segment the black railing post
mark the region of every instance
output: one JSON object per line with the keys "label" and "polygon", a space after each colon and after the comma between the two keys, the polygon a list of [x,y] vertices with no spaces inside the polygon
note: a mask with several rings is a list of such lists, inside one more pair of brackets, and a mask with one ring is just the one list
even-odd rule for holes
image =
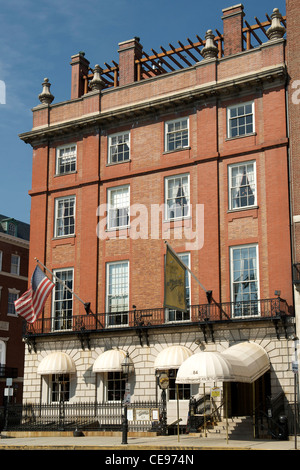
{"label": "black railing post", "polygon": [[127,405],[125,402],[123,410],[124,412],[122,415],[122,444],[127,444],[128,426],[127,409]]}

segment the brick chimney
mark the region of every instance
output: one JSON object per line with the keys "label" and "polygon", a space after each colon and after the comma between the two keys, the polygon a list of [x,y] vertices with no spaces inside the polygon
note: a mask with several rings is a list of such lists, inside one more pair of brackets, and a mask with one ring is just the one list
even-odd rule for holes
{"label": "brick chimney", "polygon": [[223,16],[222,18],[223,22],[224,46],[224,56],[227,56],[241,52],[243,49],[242,28],[243,28],[244,7],[241,3],[222,10]]}
{"label": "brick chimney", "polygon": [[135,60],[142,57],[142,46],[139,41],[140,40],[137,36],[136,38],[119,43],[119,84],[120,86],[132,83],[136,80],[136,71]]}
{"label": "brick chimney", "polygon": [[72,61],[70,63],[72,67],[71,86],[71,99],[75,99],[81,97],[84,93],[84,81],[83,77],[88,74],[89,68],[89,61],[83,56],[85,56],[84,52],[79,52],[79,53],[71,57]]}

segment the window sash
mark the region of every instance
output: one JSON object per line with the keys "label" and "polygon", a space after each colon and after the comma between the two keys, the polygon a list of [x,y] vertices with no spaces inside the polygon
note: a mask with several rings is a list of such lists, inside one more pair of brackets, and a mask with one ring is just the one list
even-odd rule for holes
{"label": "window sash", "polygon": [[75,203],[76,199],[75,196],[69,196],[71,197],[57,198],[55,201],[55,237],[70,236],[75,234]]}
{"label": "window sash", "polygon": [[[73,304],[73,295],[62,283],[55,279],[55,286],[53,291],[52,302],[52,314],[53,330],[64,330],[72,328]],[[73,268],[69,269],[59,270],[54,271],[55,276],[65,283],[66,286],[73,291],[73,284],[74,272]]]}
{"label": "window sash", "polygon": [[250,207],[257,205],[256,188],[256,162],[244,162],[239,164],[229,165],[229,209],[231,210]]}
{"label": "window sash", "polygon": [[7,313],[10,315],[17,315],[15,309],[14,301],[18,299],[19,298],[19,294],[14,292],[8,292],[8,296]]}
{"label": "window sash", "polygon": [[259,297],[259,275],[258,252],[258,245],[241,245],[243,246],[231,247],[230,251],[231,259],[231,292],[233,304],[233,317],[250,316],[258,316],[260,312],[258,303]]}
{"label": "window sash", "polygon": [[69,146],[59,147],[56,150],[56,174],[61,175],[74,172],[76,171],[77,153],[77,149],[76,145],[67,145]]}
{"label": "window sash", "polygon": [[165,126],[165,151],[173,151],[185,148],[189,146],[189,118],[183,118],[172,121],[167,122]]}
{"label": "window sash", "polygon": [[252,102],[232,106],[227,109],[228,131],[228,137],[233,138],[250,134],[254,133],[254,103]]}
{"label": "window sash", "polygon": [[189,175],[175,175],[177,176],[168,177],[166,178],[165,195],[166,212],[165,216],[166,220],[170,220],[181,219],[190,215],[190,194]]}
{"label": "window sash", "polygon": [[116,134],[109,136],[108,153],[108,163],[119,163],[130,160],[130,133],[128,132]]}
{"label": "window sash", "polygon": [[19,275],[20,273],[20,256],[16,255],[11,255],[11,274]]}
{"label": "window sash", "polygon": [[108,326],[128,325],[129,296],[129,261],[123,261],[121,262],[107,263],[107,277],[106,281],[107,289],[106,309],[108,313]]}
{"label": "window sash", "polygon": [[112,188],[108,190],[108,229],[113,229],[117,228],[128,227],[129,223],[129,209],[130,199],[129,190],[129,186],[124,186],[116,188]]}
{"label": "window sash", "polygon": [[124,399],[126,382],[126,379],[121,372],[108,372],[107,375],[107,401],[120,401]]}
{"label": "window sash", "polygon": [[51,402],[53,403],[64,402],[68,402],[70,398],[70,378],[69,374],[52,374],[51,381]]}

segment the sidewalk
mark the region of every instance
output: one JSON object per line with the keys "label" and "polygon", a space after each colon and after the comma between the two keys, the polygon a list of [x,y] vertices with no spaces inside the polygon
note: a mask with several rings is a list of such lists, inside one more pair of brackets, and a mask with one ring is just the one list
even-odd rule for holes
{"label": "sidewalk", "polygon": [[174,450],[178,451],[213,450],[299,450],[300,448],[300,436],[295,446],[295,440],[292,436],[288,441],[268,440],[228,440],[221,438],[217,439],[185,435],[142,437],[127,437],[127,444],[122,444],[122,436],[89,436],[75,437],[71,436],[67,437],[58,436],[40,437],[7,437],[2,431],[0,442],[0,451],[5,450],[95,450],[128,451],[159,450],[169,451]]}

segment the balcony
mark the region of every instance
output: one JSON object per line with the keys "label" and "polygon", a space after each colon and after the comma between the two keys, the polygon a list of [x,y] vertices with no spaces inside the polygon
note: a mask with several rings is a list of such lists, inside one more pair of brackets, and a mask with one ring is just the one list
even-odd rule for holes
{"label": "balcony", "polygon": [[84,315],[77,315],[72,317],[40,318],[33,324],[26,323],[25,338],[31,338],[35,336],[71,334],[75,333],[85,335],[91,332],[98,332],[131,329],[138,331],[141,339],[142,333],[152,328],[197,325],[205,332],[207,325],[212,333],[212,324],[219,322],[228,322],[264,320],[272,320],[276,327],[280,321],[284,324],[287,317],[291,315],[287,302],[283,299],[278,298],[235,303],[231,302],[204,304],[190,306],[187,312],[180,312],[163,308],[145,309],[134,309],[129,311],[109,313],[103,313]]}

